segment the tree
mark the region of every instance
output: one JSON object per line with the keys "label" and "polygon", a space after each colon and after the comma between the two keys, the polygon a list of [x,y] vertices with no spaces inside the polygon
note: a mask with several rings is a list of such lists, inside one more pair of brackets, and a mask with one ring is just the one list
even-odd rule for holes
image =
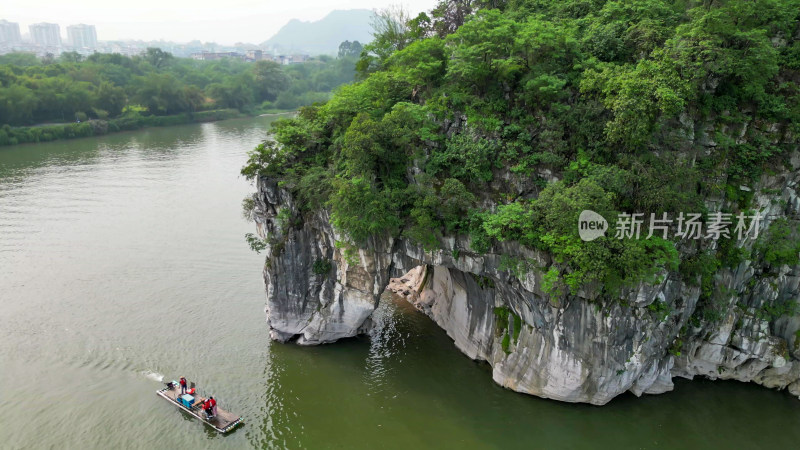
{"label": "tree", "polygon": [[158,115],[174,114],[191,110],[191,105],[187,103],[183,87],[176,78],[168,74],[160,74],[152,73],[140,80],[139,88],[135,96],[135,100],[140,104],[148,109],[151,114]]}
{"label": "tree", "polygon": [[89,89],[89,83],[72,83],[64,90],[59,94],[62,111],[62,119],[70,120],[75,117],[75,113],[90,111],[92,100]]}
{"label": "tree", "polygon": [[681,15],[671,2],[663,0],[628,0],[606,2],[589,23],[582,39],[585,47],[592,55],[603,61],[629,62],[646,57],[656,48],[660,47],[674,32],[681,19]]}
{"label": "tree", "polygon": [[33,113],[37,105],[37,100],[35,94],[31,89],[18,85],[14,85],[4,88],[0,88],[0,123],[18,125],[29,124],[33,117]]}
{"label": "tree", "polygon": [[439,36],[443,38],[454,32],[463,25],[469,16],[473,11],[473,0],[442,0],[432,12],[433,18],[432,28]]}
{"label": "tree", "polygon": [[401,6],[392,6],[376,12],[373,18],[372,24],[374,40],[363,48],[361,58],[357,64],[357,70],[363,76],[382,67],[386,59],[394,52],[402,49],[411,42],[408,24],[410,17],[407,11]]}
{"label": "tree", "polygon": [[290,84],[290,79],[284,72],[280,64],[270,61],[257,61],[253,67],[253,73],[255,85],[255,95],[258,102],[266,100],[273,101],[277,98],[278,94],[288,88]]}
{"label": "tree", "polygon": [[150,64],[157,69],[163,68],[167,63],[173,59],[173,55],[158,48],[149,47],[146,50],[145,54],[143,55],[145,60]]}
{"label": "tree", "polygon": [[29,53],[25,53],[16,52],[0,55],[0,65],[4,66],[8,65],[12,65],[20,67],[37,66],[41,66],[41,61],[37,58],[35,54]]}
{"label": "tree", "polygon": [[199,87],[191,85],[187,85],[183,87],[183,91],[184,103],[187,110],[192,112],[200,110],[206,102],[206,98],[203,91]]}
{"label": "tree", "polygon": [[478,93],[483,93],[491,86],[496,85],[491,81],[498,75],[511,78],[516,75],[512,71],[519,72],[524,62],[517,58],[511,58],[515,39],[520,26],[516,21],[494,10],[480,11],[474,18],[462,26],[457,33],[450,35],[446,41],[451,46],[451,62],[448,68],[448,77],[464,84],[474,84],[478,89]]}
{"label": "tree", "polygon": [[243,74],[235,79],[228,79],[223,83],[213,83],[207,87],[206,92],[214,101],[217,106],[241,109],[253,104],[254,92],[252,81],[248,82],[250,77]]}
{"label": "tree", "polygon": [[366,179],[359,177],[354,178],[338,178],[333,182],[334,190],[330,200],[331,214],[331,221],[337,229],[345,231],[351,239],[360,244],[372,235],[383,232],[395,232],[401,223],[394,211],[394,206],[388,197],[384,195]]}
{"label": "tree", "polygon": [[61,53],[60,57],[60,61],[70,63],[78,63],[83,60],[83,56],[75,51],[65,52]]}
{"label": "tree", "polygon": [[614,113],[614,118],[606,123],[606,136],[613,142],[625,144],[629,149],[638,149],[649,140],[660,116],[674,116],[685,107],[689,90],[687,83],[680,78],[678,74],[667,65],[658,61],[642,60],[635,66],[624,66],[608,65],[600,72],[588,71],[581,86],[584,92],[599,91],[606,107]]}
{"label": "tree", "polygon": [[338,58],[357,57],[360,55],[363,48],[362,44],[357,41],[350,42],[348,39],[340,44],[338,52]]}
{"label": "tree", "polygon": [[408,22],[409,34],[412,39],[416,41],[430,37],[434,35],[433,23],[430,17],[426,13],[422,12],[418,14],[418,16]]}
{"label": "tree", "polygon": [[387,62],[389,66],[394,68],[408,77],[409,81],[416,86],[424,87],[430,90],[439,84],[445,73],[446,61],[445,57],[444,42],[437,37],[416,41],[401,51],[394,53]]}
{"label": "tree", "polygon": [[119,87],[115,86],[108,82],[102,82],[96,92],[96,102],[97,107],[109,113],[110,117],[116,117],[121,113],[127,102],[127,98],[123,89]]}

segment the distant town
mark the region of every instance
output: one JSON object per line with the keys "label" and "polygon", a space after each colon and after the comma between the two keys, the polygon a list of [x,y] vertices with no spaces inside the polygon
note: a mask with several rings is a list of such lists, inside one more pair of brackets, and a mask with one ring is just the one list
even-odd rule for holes
{"label": "distant town", "polygon": [[309,59],[309,55],[301,54],[286,55],[277,53],[276,48],[261,48],[253,44],[238,43],[232,46],[226,46],[213,43],[204,43],[197,40],[186,43],[178,43],[166,41],[140,41],[136,40],[106,41],[98,40],[95,25],[77,24],[66,26],[66,37],[62,36],[60,24],[51,23],[38,23],[28,26],[28,34],[22,34],[18,23],[0,19],[0,55],[15,52],[31,53],[43,57],[49,54],[57,56],[64,52],[76,52],[83,55],[89,55],[95,53],[116,53],[128,56],[139,55],[152,46],[171,53],[177,57],[184,57],[200,60],[216,60],[229,58],[252,62],[264,60],[276,62],[285,65],[304,62]]}

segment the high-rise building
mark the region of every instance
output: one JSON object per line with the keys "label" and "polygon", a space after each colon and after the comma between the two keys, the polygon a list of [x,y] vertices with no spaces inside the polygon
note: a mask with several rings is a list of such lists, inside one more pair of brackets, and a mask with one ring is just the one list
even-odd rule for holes
{"label": "high-rise building", "polygon": [[80,24],[76,25],[67,26],[67,34],[70,45],[77,48],[87,48],[92,49],[97,46],[97,38],[95,26],[91,25]]}
{"label": "high-rise building", "polygon": [[5,20],[0,20],[0,45],[5,44],[17,44],[21,42],[21,36],[20,34],[19,23],[9,22]]}
{"label": "high-rise building", "polygon": [[61,43],[60,28],[58,24],[46,23],[37,23],[29,26],[31,38],[35,44],[46,47],[60,47]]}

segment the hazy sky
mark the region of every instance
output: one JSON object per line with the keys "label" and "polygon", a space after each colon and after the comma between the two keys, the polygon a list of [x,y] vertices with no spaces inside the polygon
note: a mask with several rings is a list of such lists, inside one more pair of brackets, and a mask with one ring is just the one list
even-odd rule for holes
{"label": "hazy sky", "polygon": [[280,27],[293,18],[308,21],[320,19],[334,9],[374,9],[402,3],[408,11],[416,12],[430,10],[437,0],[220,0],[213,2],[204,0],[0,0],[0,19],[19,23],[21,34],[27,33],[29,24],[40,22],[56,22],[61,26],[62,36],[66,34],[65,26],[73,24],[83,23],[96,25],[98,40],[134,39],[149,40],[162,39],[183,42],[196,39],[206,42],[216,42],[222,44],[241,42],[259,43],[271,37]]}

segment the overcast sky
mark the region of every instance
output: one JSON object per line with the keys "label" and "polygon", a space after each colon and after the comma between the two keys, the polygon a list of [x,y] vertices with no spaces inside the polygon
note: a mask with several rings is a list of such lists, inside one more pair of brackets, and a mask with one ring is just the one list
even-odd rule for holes
{"label": "overcast sky", "polygon": [[213,2],[193,0],[0,0],[0,19],[19,23],[21,34],[27,34],[29,24],[40,22],[58,23],[61,27],[62,35],[66,34],[65,26],[81,23],[96,25],[98,40],[136,39],[145,40],[162,39],[181,42],[197,39],[206,42],[225,44],[240,42],[260,43],[273,35],[280,27],[293,18],[308,21],[319,20],[334,9],[373,9],[401,3],[411,12],[427,11],[435,5],[436,0],[223,0]]}

